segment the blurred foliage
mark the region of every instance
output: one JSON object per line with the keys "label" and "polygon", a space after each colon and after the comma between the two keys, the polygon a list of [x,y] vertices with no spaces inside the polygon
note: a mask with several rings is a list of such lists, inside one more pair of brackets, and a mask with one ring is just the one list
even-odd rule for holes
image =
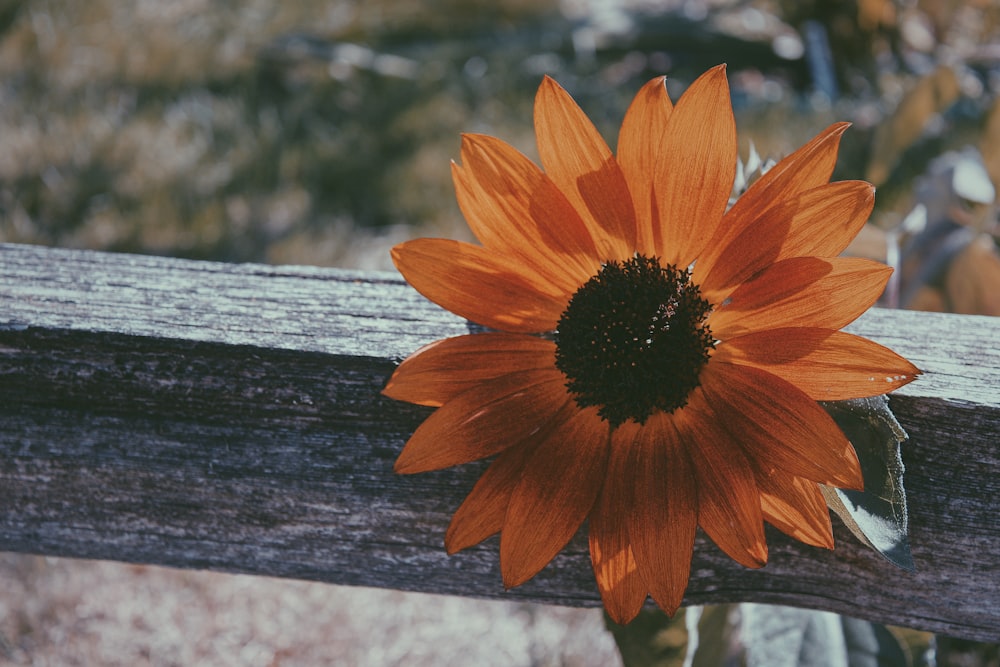
{"label": "blurred foliage", "polygon": [[[871,158],[871,135],[891,114],[906,90],[942,56],[956,63],[959,99],[918,117],[905,145],[880,150],[890,161],[886,188],[906,191],[891,179],[893,167],[920,165],[906,151],[927,140],[927,124],[966,129],[966,141],[977,131],[999,81],[996,3],[893,2],[846,2],[786,3],[763,0],[469,1],[461,0],[398,0],[280,3],[249,1],[0,0],[0,240],[218,259],[385,267],[387,247],[414,234],[467,236],[452,194],[448,161],[457,157],[460,131],[487,132],[504,138],[532,156],[531,103],[542,73],[552,74],[571,91],[611,142],[630,97],[649,77],[666,72],[675,97],[701,70],[728,61],[740,131],[768,155],[786,154],[836,118],[856,121],[845,142],[840,173],[858,178]],[[826,27],[840,92],[832,99],[816,93],[816,64],[802,26],[817,21]],[[938,139],[929,152],[942,150],[951,139]],[[856,37],[849,49],[840,34]]]}
{"label": "blurred foliage", "polygon": [[[409,49],[412,57],[433,46],[437,37],[464,38],[468,31],[503,25],[489,3],[438,3],[440,12],[415,14],[411,3],[328,3],[146,2],[44,2],[6,3],[0,52],[3,104],[0,113],[0,233],[7,240],[239,260],[266,260],[269,246],[293,236],[358,225],[369,227],[454,216],[445,178],[459,129],[477,101],[443,69],[463,64],[444,46],[427,59],[388,55],[376,50],[388,44]],[[508,19],[528,12],[514,6],[504,8]]]}

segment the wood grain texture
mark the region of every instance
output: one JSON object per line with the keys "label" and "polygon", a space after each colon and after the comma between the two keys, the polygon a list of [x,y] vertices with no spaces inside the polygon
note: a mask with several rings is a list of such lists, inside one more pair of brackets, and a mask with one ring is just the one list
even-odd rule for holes
{"label": "wood grain texture", "polygon": [[[378,393],[397,362],[428,341],[469,332],[469,324],[426,301],[393,274],[360,273],[318,268],[235,265],[0,244],[0,549],[303,578],[346,584],[573,605],[599,604],[583,536],[578,536],[535,580],[506,593],[500,584],[496,538],[456,556],[446,556],[442,543],[448,520],[483,468],[478,464],[417,476],[396,476],[390,469],[405,440],[430,411],[385,399]],[[917,572],[898,571],[837,525],[835,551],[812,549],[769,530],[770,563],[760,571],[744,570],[699,536],[687,602],[762,601],[810,607],[981,640],[1000,638],[1000,524],[995,515],[1000,486],[1000,319],[873,310],[850,328],[911,358],[927,374],[893,396],[891,406],[910,435],[903,452],[911,511],[911,542]]]}

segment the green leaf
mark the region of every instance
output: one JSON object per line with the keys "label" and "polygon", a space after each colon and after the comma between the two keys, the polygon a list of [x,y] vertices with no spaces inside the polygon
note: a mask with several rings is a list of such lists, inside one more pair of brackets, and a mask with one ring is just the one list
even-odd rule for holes
{"label": "green leaf", "polygon": [[894,564],[912,572],[914,565],[908,539],[908,513],[903,478],[904,469],[900,452],[900,444],[908,437],[890,410],[886,395],[877,397],[821,403],[844,432],[856,450],[863,474],[865,487],[864,492],[822,487],[828,505],[857,537]]}

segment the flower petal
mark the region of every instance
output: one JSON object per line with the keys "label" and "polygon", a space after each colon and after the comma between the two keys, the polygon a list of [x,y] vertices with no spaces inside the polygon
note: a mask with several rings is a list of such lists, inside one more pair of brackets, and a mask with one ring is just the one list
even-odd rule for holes
{"label": "flower petal", "polygon": [[842,488],[860,489],[864,485],[855,451],[841,430],[823,408],[792,384],[760,369],[726,363],[713,358],[701,373],[702,388],[706,401],[715,408],[718,423],[740,443],[755,466],[765,471],[775,467],[809,480]]}
{"label": "flower petal", "polygon": [[676,423],[690,453],[697,480],[698,523],[721,550],[745,567],[757,568],[766,565],[768,554],[763,525],[759,493],[753,469],[744,451],[730,433],[721,425],[729,407],[715,409],[711,395],[695,391],[688,405],[678,412]]}
{"label": "flower petal", "polygon": [[552,79],[546,75],[536,95],[534,120],[538,152],[545,171],[576,208],[594,238],[601,261],[626,259],[634,254],[636,229],[631,197],[622,171],[601,135],[567,92]]}
{"label": "flower petal", "polygon": [[667,614],[673,614],[681,604],[688,583],[698,514],[698,491],[692,466],[685,446],[674,427],[670,415],[659,413],[651,416],[642,427],[628,421],[615,432],[615,447],[632,437],[630,472],[634,480],[632,510],[628,517],[629,537],[640,573],[653,599]]}
{"label": "flower petal", "polygon": [[721,340],[756,331],[794,326],[839,329],[853,321],[875,303],[883,291],[892,269],[880,263],[858,258],[831,258],[800,257],[782,260],[772,265],[738,288],[709,316],[708,323],[713,333]]}
{"label": "flower petal", "polygon": [[834,536],[828,507],[818,484],[795,476],[776,471],[771,474],[758,474],[758,484],[761,495],[761,508],[764,519],[786,534],[804,543],[814,546],[830,549],[834,548]]}
{"label": "flower petal", "polygon": [[[794,212],[787,236],[782,246],[780,257],[808,256],[835,257],[845,250],[870,217],[875,199],[875,187],[866,181],[850,180],[831,183],[806,191],[794,199]],[[778,210],[785,210],[774,207],[766,217],[779,215]]]}
{"label": "flower petal", "polygon": [[521,479],[511,498],[501,535],[500,546],[500,566],[505,587],[510,588],[520,585],[532,577],[550,561],[574,535],[593,507],[606,475],[609,444],[609,425],[591,408],[581,410],[574,404],[566,407],[558,418],[553,419],[554,428],[537,447],[524,469]]}
{"label": "flower petal", "polygon": [[511,496],[520,480],[522,472],[537,443],[528,441],[505,450],[491,463],[453,516],[445,537],[445,546],[448,553],[452,554],[481,542],[501,530]]}
{"label": "flower petal", "polygon": [[728,339],[715,350],[714,359],[762,369],[793,384],[813,399],[831,401],[880,395],[894,390],[914,380],[921,373],[913,364],[891,350],[867,339],[843,332],[817,328],[795,327],[763,331]]}
{"label": "flower petal", "polygon": [[740,197],[726,214],[714,237],[699,258],[695,270],[696,282],[700,283],[715,265],[720,254],[747,228],[756,224],[773,205],[792,199],[800,193],[828,183],[836,162],[840,138],[850,123],[838,123],[830,126],[806,144],[780,161],[763,175]]}
{"label": "flower petal", "polygon": [[425,406],[438,407],[482,382],[510,374],[554,367],[555,344],[550,340],[528,335],[488,332],[460,336],[436,341],[421,348],[405,359],[394,372],[382,393],[391,398]]}
{"label": "flower petal", "polygon": [[665,86],[665,77],[660,76],[650,81],[637,94],[625,115],[619,135],[617,150],[617,159],[626,178],[635,209],[637,229],[636,234],[636,251],[647,256],[653,256],[663,244],[660,225],[655,224],[659,214],[654,215],[656,205],[653,193],[653,175],[663,147],[662,138],[673,107]]}
{"label": "flower petal", "polygon": [[656,254],[665,262],[685,267],[697,258],[713,235],[727,207],[736,172],[737,140],[725,66],[718,66],[699,77],[684,93],[671,113],[664,132],[654,176],[654,195],[660,218],[653,224],[662,227],[663,241]]}
{"label": "flower petal", "polygon": [[869,218],[874,202],[874,187],[863,181],[842,181],[813,188],[795,197],[776,204],[767,210],[766,214],[733,239],[701,283],[703,293],[711,302],[720,293],[726,293],[772,263],[785,258],[806,256],[835,257],[843,251]]}
{"label": "flower petal", "polygon": [[396,245],[392,250],[393,262],[408,282],[429,300],[458,315],[485,326],[501,330],[522,333],[535,333],[553,330],[568,301],[568,295],[562,295],[560,290],[538,278],[516,272],[509,257],[473,245],[452,240],[422,238]]}
{"label": "flower petal", "polygon": [[553,182],[528,158],[501,140],[486,135],[462,135],[462,167],[452,164],[452,170],[458,203],[472,231],[484,246],[507,254],[570,294],[599,270],[600,259],[588,230],[573,206]]}
{"label": "flower petal", "polygon": [[403,448],[395,464],[396,473],[410,474],[440,469],[488,457],[536,435],[571,399],[564,388],[565,378],[557,369],[510,374],[479,384],[456,397],[437,410],[420,425]]}
{"label": "flower petal", "polygon": [[628,538],[628,517],[631,510],[633,479],[632,471],[629,466],[631,441],[622,442],[616,437],[621,428],[613,433],[607,474],[603,489],[589,518],[589,543],[592,563],[596,581],[606,611],[616,623],[627,624],[639,613],[647,596],[645,585],[638,571],[636,561]]}

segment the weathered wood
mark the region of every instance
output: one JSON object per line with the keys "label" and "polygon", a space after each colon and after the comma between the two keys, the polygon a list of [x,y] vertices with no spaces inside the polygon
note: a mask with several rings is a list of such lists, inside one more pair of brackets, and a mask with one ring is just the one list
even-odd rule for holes
{"label": "weathered wood", "polygon": [[[499,580],[496,539],[450,558],[442,550],[443,532],[482,465],[413,476],[397,476],[390,470],[403,442],[429,411],[383,398],[378,393],[397,361],[428,341],[469,331],[467,323],[425,301],[395,275],[300,267],[234,265],[0,244],[0,548],[11,551],[141,562],[312,579],[336,583],[578,605],[598,603],[584,540],[579,537],[533,581],[506,593]],[[897,570],[837,526],[838,547],[832,552],[805,547],[770,531],[770,564],[759,572],[742,569],[700,536],[687,601],[694,603],[752,600],[811,607],[982,640],[1000,637],[1000,527],[995,508],[1000,492],[1000,319],[874,310],[852,328],[897,350],[928,373],[893,396],[892,407],[912,438],[904,446],[915,573]]]}

